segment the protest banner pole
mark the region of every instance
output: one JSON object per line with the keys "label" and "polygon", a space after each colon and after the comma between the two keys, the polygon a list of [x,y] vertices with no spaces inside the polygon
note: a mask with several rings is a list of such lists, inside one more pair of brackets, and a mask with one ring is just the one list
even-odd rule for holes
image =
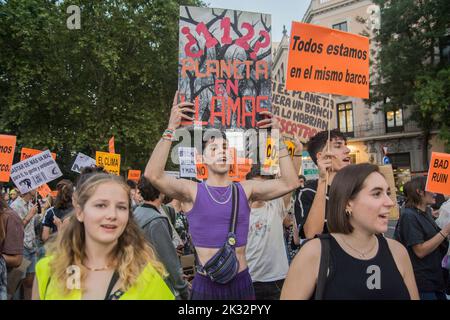
{"label": "protest banner pole", "polygon": [[[328,119],[327,124],[328,135],[327,140],[327,150],[328,154],[330,151],[330,146],[331,142],[330,135],[331,137],[330,130],[330,123],[331,119]],[[327,170],[326,179],[326,183],[325,196],[326,198],[327,193],[329,178],[329,170]],[[329,102],[329,108],[331,105],[331,92],[328,97],[329,97],[329,99],[328,104]]]}

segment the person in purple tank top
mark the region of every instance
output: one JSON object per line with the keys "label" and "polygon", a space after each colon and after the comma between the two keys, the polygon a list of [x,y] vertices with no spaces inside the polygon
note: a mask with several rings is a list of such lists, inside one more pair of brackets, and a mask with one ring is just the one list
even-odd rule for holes
{"label": "person in purple tank top", "polygon": [[[189,228],[198,257],[200,265],[204,266],[217,252],[223,245],[227,238],[231,218],[232,196],[232,182],[228,174],[230,167],[228,142],[224,136],[203,137],[202,160],[208,171],[208,178],[203,183],[199,183],[185,179],[177,179],[164,173],[164,169],[170,150],[174,131],[181,126],[181,120],[193,121],[191,116],[194,112],[194,105],[189,102],[176,103],[179,97],[176,93],[167,129],[153,151],[144,174],[156,188],[170,197],[180,200],[182,209],[186,213],[189,224]],[[239,262],[239,272],[231,281],[225,284],[220,284],[211,280],[206,274],[197,273],[192,284],[192,299],[208,299],[212,300],[223,299],[229,300],[254,299],[254,291],[245,256],[245,249],[249,228],[250,204],[254,201],[268,201],[282,196],[294,190],[300,185],[291,159],[285,145],[281,143],[279,153],[280,179],[265,181],[245,181],[236,184],[238,191],[239,211],[237,215],[236,240],[235,246],[237,258]],[[262,111],[258,113],[266,118],[257,123],[257,127],[261,129],[268,128],[279,129],[279,124],[269,111]]]}

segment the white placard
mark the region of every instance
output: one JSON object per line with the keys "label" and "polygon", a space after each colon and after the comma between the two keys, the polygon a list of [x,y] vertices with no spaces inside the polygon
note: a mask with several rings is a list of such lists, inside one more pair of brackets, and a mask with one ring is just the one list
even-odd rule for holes
{"label": "white placard", "polygon": [[82,153],[78,153],[78,154],[72,167],[71,170],[78,173],[81,173],[81,169],[85,167],[95,167],[96,163],[96,160]]}
{"label": "white placard", "polygon": [[13,165],[11,169],[11,179],[17,187],[21,193],[26,193],[62,176],[62,173],[54,159],[53,159],[49,150],[45,151]]}
{"label": "white placard", "polygon": [[304,175],[307,180],[313,180],[318,179],[319,175],[318,168],[312,160],[308,152],[304,151],[303,150],[302,157],[302,174]]}
{"label": "white placard", "polygon": [[196,176],[195,154],[195,148],[191,147],[180,147],[178,150],[179,159],[180,163],[180,177],[187,177],[191,178],[191,177],[195,178]]}

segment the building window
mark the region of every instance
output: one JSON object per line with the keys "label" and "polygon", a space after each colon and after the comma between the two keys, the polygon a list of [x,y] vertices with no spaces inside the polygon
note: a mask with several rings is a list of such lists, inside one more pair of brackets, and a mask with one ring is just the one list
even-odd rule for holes
{"label": "building window", "polygon": [[352,103],[350,102],[345,102],[347,103],[343,103],[337,104],[338,118],[338,124],[339,130],[349,136],[353,137],[354,133],[353,116],[353,110]]}
{"label": "building window", "polygon": [[407,153],[398,153],[388,154],[389,158],[390,158],[393,169],[410,169],[411,165],[410,152],[405,152]]}
{"label": "building window", "polygon": [[338,30],[344,31],[346,32],[348,31],[347,22],[343,22],[336,24],[332,25],[332,28]]}
{"label": "building window", "polygon": [[386,127],[386,132],[396,132],[403,131],[403,116],[402,109],[399,109],[395,111],[388,111],[385,113]]}

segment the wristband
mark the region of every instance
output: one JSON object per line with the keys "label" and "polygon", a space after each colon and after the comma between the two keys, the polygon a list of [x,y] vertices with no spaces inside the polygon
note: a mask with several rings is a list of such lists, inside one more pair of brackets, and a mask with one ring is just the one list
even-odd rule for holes
{"label": "wristband", "polygon": [[294,157],[302,157],[302,154],[296,155],[298,154],[294,154]]}
{"label": "wristband", "polygon": [[279,159],[290,156],[288,153],[287,155],[281,156],[279,156]]}
{"label": "wristband", "polygon": [[442,235],[440,236],[443,236],[445,240],[447,237],[440,231],[438,232]]}
{"label": "wristband", "polygon": [[173,141],[174,135],[175,130],[168,128],[164,131],[164,132],[162,136],[162,139],[170,141]]}

